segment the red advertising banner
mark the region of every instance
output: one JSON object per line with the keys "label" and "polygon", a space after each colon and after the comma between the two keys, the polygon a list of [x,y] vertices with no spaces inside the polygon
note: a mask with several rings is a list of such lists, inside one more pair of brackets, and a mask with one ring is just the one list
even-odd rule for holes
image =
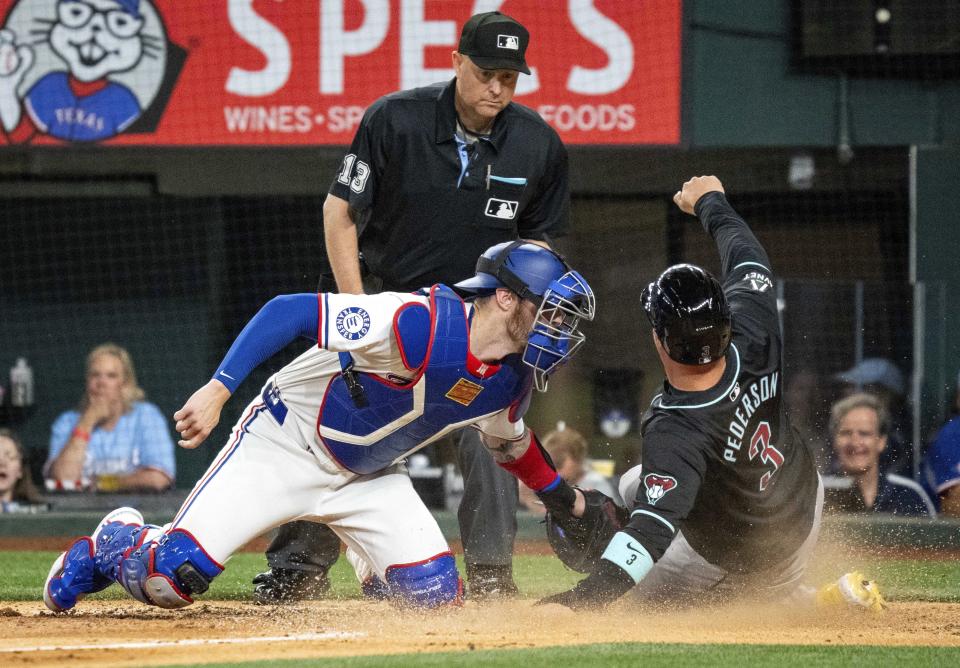
{"label": "red advertising banner", "polygon": [[0,0],[0,144],[104,143],[114,145],[300,145],[349,143],[366,106],[383,94],[452,78],[451,55],[464,22],[473,12],[499,10],[522,22],[532,35],[526,57],[532,73],[520,77],[514,100],[537,110],[569,144],[677,144],[680,139],[681,1],[673,0]]}

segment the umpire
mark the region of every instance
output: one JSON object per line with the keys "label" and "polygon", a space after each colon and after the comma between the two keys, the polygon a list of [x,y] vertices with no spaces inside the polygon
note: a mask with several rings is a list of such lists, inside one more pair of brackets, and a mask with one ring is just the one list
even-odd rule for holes
{"label": "umpire", "polygon": [[[337,289],[344,293],[415,290],[436,283],[452,284],[473,274],[476,258],[491,245],[518,238],[545,244],[568,231],[569,205],[567,153],[557,134],[532,110],[511,101],[521,72],[530,74],[524,57],[530,34],[519,22],[496,11],[473,15],[463,27],[457,51],[452,52],[454,80],[383,96],[368,108],[329,191],[323,209],[325,243]],[[512,552],[516,531],[517,483],[486,454],[476,431],[467,429],[459,434],[458,460],[466,484],[458,515],[468,577],[468,594],[475,599],[514,595],[517,591],[512,575]],[[329,588],[326,572],[339,555],[339,539],[324,525],[302,521],[284,525],[266,553],[271,570],[254,578],[256,602],[276,603],[320,596]]]}

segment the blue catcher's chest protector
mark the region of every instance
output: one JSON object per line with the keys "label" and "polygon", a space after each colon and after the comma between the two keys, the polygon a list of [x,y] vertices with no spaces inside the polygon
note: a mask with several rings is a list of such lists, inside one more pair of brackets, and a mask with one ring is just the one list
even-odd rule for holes
{"label": "blue catcher's chest protector", "polygon": [[[512,406],[512,419],[520,419],[528,404],[532,377],[518,356],[510,356],[490,378],[480,378],[467,370],[469,327],[463,302],[450,288],[437,284],[430,291],[430,317],[410,317],[407,332],[399,318],[396,333],[401,350],[426,349],[417,377],[407,385],[397,385],[372,374],[357,373],[367,399],[363,408],[356,405],[342,376],[331,381],[321,406],[318,421],[318,434],[327,451],[346,469],[363,475],[376,472],[409,455],[437,435]],[[404,355],[405,361],[415,355]]]}

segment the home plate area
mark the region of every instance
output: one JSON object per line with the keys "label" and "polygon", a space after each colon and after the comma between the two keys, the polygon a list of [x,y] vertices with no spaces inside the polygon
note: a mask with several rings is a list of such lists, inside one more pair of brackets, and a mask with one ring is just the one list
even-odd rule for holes
{"label": "home plate area", "polygon": [[578,613],[556,606],[533,606],[533,599],[481,604],[469,602],[462,607],[440,612],[402,611],[386,603],[351,600],[318,601],[290,606],[262,607],[234,601],[200,603],[179,611],[154,609],[134,603],[86,600],[73,612],[58,615],[46,611],[42,604],[19,602],[0,606],[0,665],[61,666],[66,661],[79,666],[134,666],[413,653],[527,648],[609,642],[908,645],[960,646],[960,603],[893,603],[884,614],[873,615],[844,610],[826,614],[822,611],[789,609],[782,606],[730,605],[697,609],[639,608],[621,602],[602,612]]}

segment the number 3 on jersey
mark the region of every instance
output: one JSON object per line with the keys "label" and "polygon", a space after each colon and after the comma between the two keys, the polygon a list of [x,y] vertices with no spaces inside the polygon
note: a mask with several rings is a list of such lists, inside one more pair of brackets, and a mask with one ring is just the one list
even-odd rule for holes
{"label": "number 3 on jersey", "polygon": [[758,426],[751,440],[748,454],[751,461],[759,454],[762,462],[766,464],[772,464],[773,469],[764,473],[760,481],[760,491],[764,491],[773,476],[782,465],[784,460],[783,455],[777,449],[770,445],[771,435],[770,424],[764,420]]}
{"label": "number 3 on jersey", "polygon": [[[347,154],[344,159],[342,168],[338,176],[338,181],[345,185],[349,185],[352,191],[358,194],[362,193],[366,186],[367,180],[370,174],[370,168],[365,162],[358,160],[356,154]],[[351,175],[354,171],[354,164],[356,164],[356,169],[352,180]]]}

